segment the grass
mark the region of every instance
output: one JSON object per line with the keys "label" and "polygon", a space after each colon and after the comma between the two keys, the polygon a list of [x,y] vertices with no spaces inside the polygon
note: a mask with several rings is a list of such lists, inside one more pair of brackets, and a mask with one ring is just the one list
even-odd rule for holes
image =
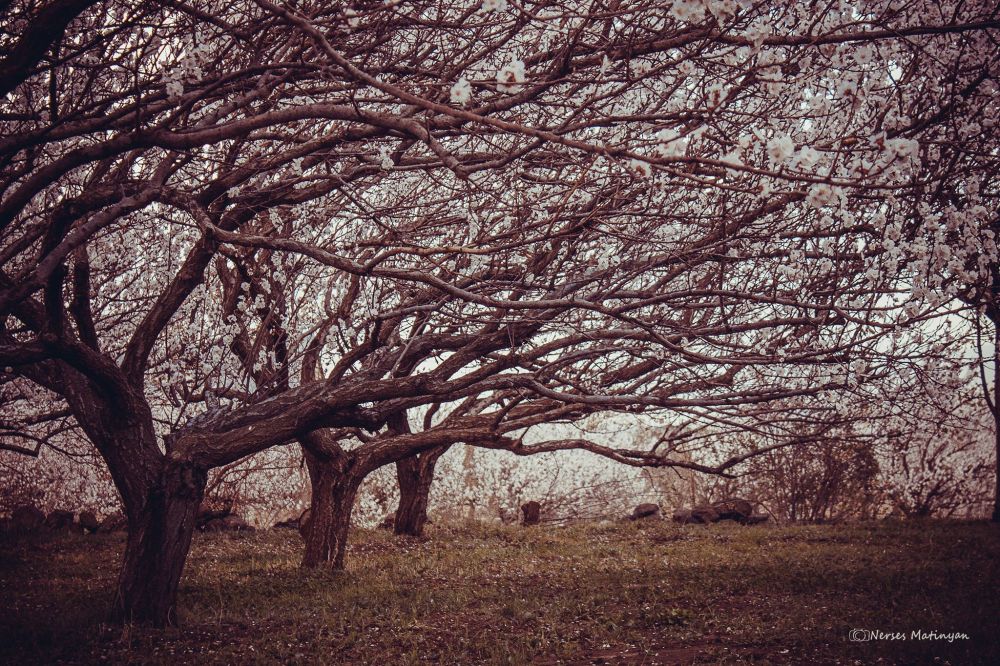
{"label": "grass", "polygon": [[[384,531],[353,531],[346,572],[304,572],[297,567],[302,542],[294,531],[197,535],[180,590],[182,628],[163,631],[114,629],[100,625],[108,608],[123,537],[60,535],[0,544],[0,663],[103,662],[161,663],[500,664],[805,664],[1000,664],[1000,528],[982,523],[875,523],[837,526],[677,526],[660,522],[547,528],[430,526],[423,541],[401,540]],[[905,640],[850,641],[851,628],[905,633]],[[913,631],[968,634],[968,640],[916,640]]]}

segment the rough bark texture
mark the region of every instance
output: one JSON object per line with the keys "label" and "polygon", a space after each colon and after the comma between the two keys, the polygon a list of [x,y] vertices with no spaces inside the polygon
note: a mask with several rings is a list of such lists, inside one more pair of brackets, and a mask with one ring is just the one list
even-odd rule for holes
{"label": "rough bark texture", "polygon": [[[97,0],[58,0],[42,7],[23,28],[19,41],[13,47],[5,49],[6,57],[0,60],[0,95],[5,95],[26,80],[34,68],[53,44],[57,45],[69,23],[91,6],[98,4]],[[4,2],[0,6],[6,7],[8,3]]]}
{"label": "rough bark texture", "polygon": [[995,428],[996,432],[995,439],[996,468],[995,473],[995,496],[993,512],[991,518],[992,522],[996,523],[1000,523],[1000,419],[995,419]]}
{"label": "rough bark texture", "polygon": [[58,388],[65,397],[76,419],[104,458],[124,506],[129,533],[110,616],[111,623],[160,626],[177,625],[176,603],[177,593],[207,479],[207,469],[189,462],[169,461],[160,449],[149,406],[142,393],[141,384],[131,384],[109,363],[98,381],[78,374],[75,370],[57,365],[38,369],[43,384]]}
{"label": "rough bark texture", "polygon": [[307,451],[306,459],[311,481],[312,493],[308,522],[304,527],[305,545],[302,566],[308,568],[328,566],[334,569],[343,569],[348,530],[356,494],[365,475],[357,469],[356,461],[350,459],[326,458]]}
{"label": "rough bark texture", "polygon": [[[994,348],[993,367],[993,392],[991,408],[993,418],[995,438],[995,474],[994,505],[991,520],[995,523],[1000,523],[1000,313],[996,306],[1000,299],[1000,272],[994,271],[992,286],[992,295],[995,306],[987,310],[987,314],[993,326],[993,344]],[[984,385],[984,390],[987,404],[990,404],[988,387]]]}
{"label": "rough bark texture", "polygon": [[189,465],[167,465],[159,482],[150,489],[143,506],[129,509],[129,530],[125,553],[112,612],[112,622],[119,624],[140,624],[160,627],[177,624],[176,601],[178,587],[190,545],[207,478],[206,471]]}
{"label": "rough bark texture", "polygon": [[994,506],[991,520],[995,523],[1000,523],[1000,326],[998,326],[999,317],[993,320],[994,334],[994,365],[993,388],[993,415],[995,435],[995,483]]}
{"label": "rough bark texture", "polygon": [[399,504],[394,517],[394,534],[422,537],[424,527],[427,521],[427,511],[430,489],[433,481],[436,462],[449,447],[445,446],[429,450],[421,454],[400,460],[395,463],[400,495]]}

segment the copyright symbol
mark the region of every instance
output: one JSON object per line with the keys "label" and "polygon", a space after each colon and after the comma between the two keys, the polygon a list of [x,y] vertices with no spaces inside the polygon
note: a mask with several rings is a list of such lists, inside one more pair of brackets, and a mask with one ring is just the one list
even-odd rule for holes
{"label": "copyright symbol", "polygon": [[849,634],[849,640],[856,642],[865,642],[870,640],[870,631],[863,629],[852,629]]}

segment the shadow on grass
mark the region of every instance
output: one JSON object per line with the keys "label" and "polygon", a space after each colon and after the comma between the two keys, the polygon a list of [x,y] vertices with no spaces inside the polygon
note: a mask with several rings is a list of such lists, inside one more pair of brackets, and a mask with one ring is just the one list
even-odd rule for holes
{"label": "shadow on grass", "polygon": [[[0,544],[0,662],[267,663],[757,663],[921,663],[1000,664],[996,619],[1000,614],[1000,529],[977,523],[873,524],[799,527],[677,526],[655,522],[538,529],[434,526],[426,540],[397,540],[383,531],[355,530],[346,572],[298,569],[301,543],[296,533],[280,530],[247,535],[197,535],[180,594],[182,628],[163,631],[102,629],[123,543],[122,536],[47,536]],[[851,629],[875,630],[907,637],[851,642]],[[968,634],[969,639],[911,638],[912,631]]]}

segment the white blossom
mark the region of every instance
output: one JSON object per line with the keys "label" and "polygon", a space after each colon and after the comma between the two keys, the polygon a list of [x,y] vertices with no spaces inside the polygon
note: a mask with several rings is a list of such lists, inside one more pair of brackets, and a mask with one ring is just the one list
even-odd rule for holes
{"label": "white blossom", "polygon": [[470,83],[466,78],[462,77],[451,87],[450,94],[450,98],[453,103],[464,105],[468,103],[471,99],[472,93],[472,88]]}
{"label": "white blossom", "polygon": [[672,17],[678,21],[685,22],[696,23],[702,21],[705,17],[705,9],[700,0],[675,0],[671,5],[669,10]]}
{"label": "white blossom", "polygon": [[856,98],[858,94],[858,79],[853,75],[844,75],[844,77],[837,82],[836,93],[838,97],[852,98]]}
{"label": "white blossom", "polygon": [[165,87],[168,99],[175,100],[183,95],[183,86],[181,82],[177,80],[171,80],[167,82]]}
{"label": "white blossom", "polygon": [[716,107],[724,101],[728,95],[728,91],[722,83],[716,82],[707,88],[707,97],[710,107]]}
{"label": "white blossom", "polygon": [[780,164],[788,160],[795,150],[795,145],[791,138],[786,134],[777,135],[770,140],[767,145],[767,152],[772,164]]}
{"label": "white blossom", "polygon": [[820,183],[812,186],[809,190],[806,199],[806,203],[815,208],[819,208],[833,202],[836,197],[836,193],[830,185],[824,183]]}
{"label": "white blossom", "polygon": [[382,146],[379,151],[379,162],[380,166],[384,169],[389,169],[393,167],[394,163],[391,157],[390,150],[388,146]]}
{"label": "white blossom", "polygon": [[759,50],[762,46],[764,41],[771,33],[771,29],[769,25],[761,19],[759,19],[749,26],[745,34],[746,39],[752,44],[755,50]]}
{"label": "white blossom", "polygon": [[855,49],[853,56],[854,61],[862,66],[872,61],[874,54],[874,49],[870,43],[865,43]]}
{"label": "white blossom", "polygon": [[886,149],[894,158],[901,159],[915,159],[919,158],[919,153],[920,145],[918,141],[901,137],[885,140]]}
{"label": "white blossom", "polygon": [[678,157],[683,156],[686,152],[689,141],[687,137],[680,137],[677,131],[669,128],[660,130],[655,137],[659,144],[654,151],[662,157]]}
{"label": "white blossom", "polygon": [[628,165],[631,172],[638,177],[649,177],[652,173],[651,165],[645,161],[634,158],[630,160]]}
{"label": "white blossom", "polygon": [[810,146],[803,146],[799,151],[795,157],[796,166],[801,169],[809,168],[816,164],[820,158],[820,153]]}
{"label": "white blossom", "polygon": [[707,3],[707,8],[716,19],[720,25],[727,22],[735,16],[738,10],[737,3],[733,0],[711,0]]}
{"label": "white blossom", "polygon": [[525,80],[525,66],[523,61],[519,60],[513,60],[502,68],[497,74],[497,87],[499,91],[509,93],[518,93],[522,88],[522,84]]}

